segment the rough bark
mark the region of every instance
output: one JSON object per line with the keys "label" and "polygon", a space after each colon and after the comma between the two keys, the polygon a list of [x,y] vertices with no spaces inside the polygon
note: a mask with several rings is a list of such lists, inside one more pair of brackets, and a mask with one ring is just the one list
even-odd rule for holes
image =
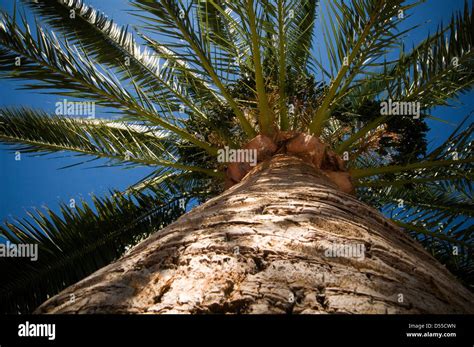
{"label": "rough bark", "polygon": [[[135,247],[119,260],[100,270],[48,300],[37,309],[36,313],[467,313],[474,313],[473,295],[416,242],[387,220],[379,212],[337,189],[331,181],[312,166],[295,157],[278,155],[260,164],[240,182],[219,196],[197,207],[166,228],[156,233]],[[365,248],[364,260],[346,257],[327,257],[326,249],[335,244],[363,244]]]}

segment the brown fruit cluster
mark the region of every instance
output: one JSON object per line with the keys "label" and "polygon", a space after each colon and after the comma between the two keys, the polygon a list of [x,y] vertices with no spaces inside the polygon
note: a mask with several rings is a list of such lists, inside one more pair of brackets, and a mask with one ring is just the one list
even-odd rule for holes
{"label": "brown fruit cluster", "polygon": [[[343,160],[317,137],[307,134],[288,131],[284,132],[280,132],[272,139],[264,135],[258,135],[247,144],[243,149],[255,149],[257,152],[257,162],[262,162],[269,159],[276,153],[284,153],[296,156],[311,164],[339,187],[340,190],[347,193],[353,193],[354,189],[350,175],[347,171]],[[249,163],[230,163],[227,168],[226,177],[226,188],[228,188],[242,180],[242,179],[252,168]]]}

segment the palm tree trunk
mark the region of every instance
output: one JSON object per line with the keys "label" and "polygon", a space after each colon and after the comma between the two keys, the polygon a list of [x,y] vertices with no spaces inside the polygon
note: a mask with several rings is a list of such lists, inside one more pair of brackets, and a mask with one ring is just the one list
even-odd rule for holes
{"label": "palm tree trunk", "polygon": [[[295,157],[277,155],[270,160],[260,164],[239,183],[215,198],[194,209],[169,226],[140,243],[120,259],[48,300],[37,309],[37,313],[338,313],[474,313],[474,296],[416,242],[372,208],[336,189],[332,183],[312,166]],[[362,253],[348,253],[348,249]]]}

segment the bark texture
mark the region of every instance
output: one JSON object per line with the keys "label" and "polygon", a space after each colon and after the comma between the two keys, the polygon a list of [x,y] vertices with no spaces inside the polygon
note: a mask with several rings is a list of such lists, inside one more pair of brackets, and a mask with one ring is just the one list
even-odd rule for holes
{"label": "bark texture", "polygon": [[[416,242],[387,220],[379,212],[337,189],[331,181],[313,166],[296,157],[278,155],[254,168],[243,180],[219,196],[197,207],[166,228],[156,233],[132,249],[122,258],[63,291],[40,306],[35,313],[474,313],[474,296]],[[364,244],[364,258],[328,256],[326,250],[334,245],[356,245]]]}

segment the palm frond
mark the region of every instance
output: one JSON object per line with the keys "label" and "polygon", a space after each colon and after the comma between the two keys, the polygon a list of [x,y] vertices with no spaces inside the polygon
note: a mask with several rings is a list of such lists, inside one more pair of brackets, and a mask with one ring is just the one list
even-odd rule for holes
{"label": "palm frond", "polygon": [[202,172],[214,176],[218,175],[216,172],[202,168],[188,166],[180,163],[177,149],[180,141],[169,132],[148,127],[118,122],[114,122],[97,119],[86,119],[52,116],[40,111],[24,108],[18,109],[0,109],[0,140],[13,146],[14,150],[29,153],[68,151],[77,156],[91,156],[108,160],[108,165],[161,166],[182,170]]}
{"label": "palm frond", "polygon": [[[142,48],[136,41],[128,27],[121,27],[116,24],[104,14],[85,4],[80,0],[69,2],[58,0],[43,0],[39,2],[32,0],[23,1],[48,24],[62,33],[67,41],[80,43],[83,49],[100,63],[114,68],[123,78],[134,77],[134,82],[139,84],[149,97],[159,103],[168,102],[176,112],[180,104],[184,104],[205,119],[205,115],[198,108],[205,101],[193,98],[197,90],[201,94],[212,95],[211,90],[204,84],[200,83],[200,77],[181,67],[177,66],[175,61],[170,63],[170,59],[162,54]],[[178,77],[186,73],[186,80]],[[75,15],[71,21],[71,10]]]}
{"label": "palm frond", "polygon": [[[399,37],[410,29],[400,32],[396,32],[396,28],[402,19],[398,17],[399,10],[404,12],[417,5],[419,1],[404,6],[402,0],[354,0],[350,4],[328,1],[330,11],[328,20],[323,22],[326,31],[325,40],[328,57],[331,66],[328,75],[331,80],[329,88],[309,127],[311,132],[317,135],[321,133],[324,122],[331,116],[332,110],[337,101],[346,94],[354,79],[358,76],[368,74],[374,67],[380,65],[376,62],[390,49],[396,47]],[[317,66],[323,66],[320,62]]]}
{"label": "palm frond", "polygon": [[[392,213],[392,217],[405,224],[416,221],[418,227],[433,229],[453,221],[459,222],[459,218],[463,217],[467,220],[473,216],[472,183],[473,172],[472,155],[472,137],[474,126],[471,124],[462,131],[455,130],[448,140],[430,152],[426,157],[427,163],[439,163],[448,158],[452,158],[452,162],[460,161],[465,162],[456,165],[442,166],[434,165],[430,167],[424,165],[423,169],[409,171],[405,170],[381,174],[375,177],[361,179],[358,183],[360,196],[365,202],[370,200],[372,204],[383,208],[386,213]],[[451,233],[444,233],[439,237],[449,237]],[[374,157],[369,165],[374,165]]]}
{"label": "palm frond", "polygon": [[289,2],[288,7],[284,12],[286,16],[285,26],[287,43],[286,44],[287,60],[286,65],[293,69],[299,73],[306,72],[309,67],[311,67],[310,54],[314,41],[315,24],[319,0],[298,0]]}
{"label": "palm frond", "polygon": [[255,131],[247,119],[237,103],[231,95],[222,78],[222,75],[216,67],[225,67],[225,73],[232,73],[227,69],[233,61],[227,57],[219,55],[213,55],[205,35],[201,35],[201,31],[197,20],[193,20],[197,15],[196,5],[192,2],[185,6],[180,1],[170,0],[161,0],[158,2],[147,0],[135,0],[133,4],[141,10],[151,15],[140,14],[136,15],[146,23],[142,28],[161,35],[181,44],[169,43],[170,48],[181,48],[181,51],[175,50],[175,53],[180,53],[181,59],[187,62],[190,66],[199,67],[202,75],[207,74],[210,80],[225,99],[236,115],[244,132],[251,138],[255,136]]}
{"label": "palm frond", "polygon": [[247,19],[251,35],[251,46],[252,50],[253,64],[255,75],[257,98],[259,110],[259,124],[260,132],[264,134],[270,134],[273,132],[274,116],[273,112],[269,105],[267,94],[265,86],[264,75],[262,66],[261,51],[261,39],[259,34],[257,31],[257,20],[255,12],[255,5],[253,0],[247,0],[245,5],[245,10],[243,13]]}
{"label": "palm frond", "polygon": [[399,100],[401,99],[420,102],[422,107],[426,109],[438,105],[446,105],[446,101],[459,93],[470,90],[474,81],[474,11],[470,13],[467,0],[463,13],[459,12],[453,15],[450,23],[444,27],[440,27],[434,35],[430,36],[423,42],[407,54],[402,54],[398,61],[389,74],[391,80],[387,89],[387,93],[391,98]]}
{"label": "palm frond", "polygon": [[[470,90],[474,82],[474,12],[469,12],[468,2],[466,0],[464,11],[453,15],[449,24],[439,28],[435,34],[431,35],[407,53],[402,52],[398,60],[390,64],[386,63],[380,73],[368,76],[359,88],[353,88],[346,98],[353,105],[368,97],[375,98],[379,96],[401,101],[412,101],[419,102],[422,109],[427,110],[432,107],[447,105],[448,101]],[[381,116],[365,126],[362,133],[354,133],[340,145],[340,151],[344,151],[358,139],[390,118]]]}
{"label": "palm frond", "polygon": [[[359,184],[370,183],[377,181],[383,181],[384,177],[395,183],[397,179],[403,180],[410,179],[421,179],[427,181],[436,181],[436,177],[448,176],[464,178],[472,176],[472,167],[474,162],[472,136],[474,129],[474,125],[470,124],[467,128],[461,131],[457,128],[449,138],[439,146],[434,149],[423,158],[421,158],[416,162],[405,165],[380,165],[380,161],[371,161],[366,165],[362,164],[365,168],[360,165],[364,161],[360,161],[357,165],[350,170],[354,179],[359,180]],[[370,177],[370,180],[361,180],[366,177]],[[397,174],[397,177],[390,176],[390,174]]]}
{"label": "palm frond", "polygon": [[38,245],[38,257],[35,262],[27,258],[4,257],[0,258],[0,273],[3,279],[0,288],[0,310],[4,313],[31,313],[40,303],[61,290],[121,256],[128,249],[151,233],[156,231],[173,221],[184,212],[183,205],[179,203],[179,196],[171,197],[165,192],[156,189],[153,193],[126,195],[114,191],[110,197],[98,198],[92,197],[93,205],[83,201],[72,207],[64,203],[60,207],[60,214],[48,209],[44,211],[38,210],[29,213],[29,218],[7,222],[0,229],[0,235],[13,245]]}
{"label": "palm frond", "polygon": [[[36,25],[36,39],[27,24],[26,18],[23,18],[24,31],[19,27],[14,19],[2,12],[0,23],[0,75],[7,78],[39,81],[35,84],[25,84],[26,88],[35,90],[42,89],[56,90],[56,94],[78,98],[94,100],[100,105],[118,108],[136,120],[145,120],[177,134],[198,146],[207,150],[212,153],[217,152],[210,145],[198,139],[175,123],[175,118],[170,112],[167,103],[160,108],[161,114],[157,112],[145,94],[135,85],[138,98],[133,95],[111,74],[105,70],[82,50],[67,43],[61,46],[55,36],[48,33],[40,26]],[[20,57],[20,65],[15,64]],[[165,119],[164,115],[169,115]]]}

